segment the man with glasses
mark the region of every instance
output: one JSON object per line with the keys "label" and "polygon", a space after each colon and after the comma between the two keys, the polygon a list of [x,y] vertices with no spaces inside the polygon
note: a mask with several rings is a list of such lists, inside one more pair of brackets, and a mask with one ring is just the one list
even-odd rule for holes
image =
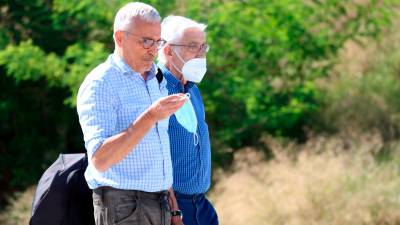
{"label": "man with glasses", "polygon": [[214,225],[218,224],[218,218],[215,210],[209,201],[206,199],[205,194],[209,189],[211,181],[211,152],[208,126],[205,120],[205,115],[204,106],[200,92],[196,84],[201,81],[206,72],[206,54],[209,49],[206,39],[205,29],[206,25],[198,23],[190,19],[179,16],[167,16],[161,24],[162,28],[161,37],[167,41],[166,45],[160,49],[158,57],[159,63],[158,65],[167,81],[167,88],[169,94],[185,93],[188,97],[188,101],[173,115],[169,118],[169,129],[168,131],[170,139],[173,168],[173,187],[180,211],[179,210],[172,212],[172,223],[180,224],[182,216],[184,225]]}
{"label": "man with glasses", "polygon": [[88,156],[88,167],[85,173],[86,182],[93,191],[94,214],[96,225],[127,224],[131,225],[170,224],[171,214],[170,209],[174,210],[176,203],[171,188],[173,180],[169,138],[167,133],[169,116],[179,109],[186,100],[185,94],[179,94],[167,96],[166,81],[157,81],[156,76],[156,67],[153,62],[159,48],[166,43],[160,38],[161,32],[160,17],[157,11],[152,7],[142,3],[136,2],[127,4],[117,12],[114,23],[114,34],[115,50],[104,63],[100,64],[89,73],[80,87],[77,99],[77,109],[83,133]]}

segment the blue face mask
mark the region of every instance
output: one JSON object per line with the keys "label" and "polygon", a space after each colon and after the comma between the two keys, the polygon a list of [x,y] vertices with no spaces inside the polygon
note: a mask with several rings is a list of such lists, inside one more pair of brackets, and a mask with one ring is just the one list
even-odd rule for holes
{"label": "blue face mask", "polygon": [[[180,125],[184,127],[189,132],[193,133],[194,137],[194,145],[198,145],[197,127],[198,123],[196,115],[192,104],[189,98],[185,103],[179,110],[175,112],[175,116]],[[190,98],[190,94],[185,94]]]}

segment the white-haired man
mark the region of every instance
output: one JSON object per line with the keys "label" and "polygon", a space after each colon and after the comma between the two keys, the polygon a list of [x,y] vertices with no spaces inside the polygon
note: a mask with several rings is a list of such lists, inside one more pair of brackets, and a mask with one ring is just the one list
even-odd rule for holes
{"label": "white-haired man", "polygon": [[190,99],[175,114],[170,117],[168,131],[170,139],[171,152],[173,167],[173,187],[180,211],[173,212],[172,222],[178,224],[179,216],[183,216],[183,223],[186,225],[213,225],[218,224],[218,218],[215,210],[211,204],[204,195],[210,187],[211,175],[211,152],[208,126],[205,120],[205,115],[204,106],[200,92],[195,83],[199,83],[202,79],[206,72],[206,53],[209,49],[206,39],[205,29],[206,25],[199,23],[187,18],[179,16],[167,16],[162,23],[162,32],[161,37],[167,41],[166,45],[159,51],[159,67],[167,81],[168,94],[174,94],[185,93]]}
{"label": "white-haired man", "polygon": [[77,109],[83,133],[89,161],[85,176],[89,186],[93,191],[94,216],[97,225],[125,224],[133,225],[170,224],[171,216],[167,189],[170,190],[173,182],[168,132],[168,117],[181,107],[186,100],[184,94],[167,96],[166,81],[158,81],[155,76],[156,67],[153,62],[158,50],[165,42],[161,37],[160,16],[154,8],[144,3],[135,2],[127,4],[118,11],[115,17],[113,34],[115,45],[115,50],[104,63],[100,64],[89,73],[80,87],[77,99]]}

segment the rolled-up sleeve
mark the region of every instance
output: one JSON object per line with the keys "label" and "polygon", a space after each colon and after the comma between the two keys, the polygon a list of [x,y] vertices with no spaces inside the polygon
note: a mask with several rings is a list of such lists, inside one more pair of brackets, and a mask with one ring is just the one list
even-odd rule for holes
{"label": "rolled-up sleeve", "polygon": [[117,115],[115,108],[116,96],[111,87],[104,78],[102,79],[86,79],[82,84],[79,90],[77,100],[77,109],[80,123],[84,136],[85,146],[90,159],[96,151],[108,137],[112,136],[115,134]]}

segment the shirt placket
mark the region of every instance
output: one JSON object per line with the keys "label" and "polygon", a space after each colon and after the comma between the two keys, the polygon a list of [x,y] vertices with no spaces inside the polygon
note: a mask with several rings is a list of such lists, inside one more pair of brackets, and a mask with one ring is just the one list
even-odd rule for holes
{"label": "shirt placket", "polygon": [[[159,90],[159,85],[157,81],[156,83],[154,79],[148,80],[146,83],[146,88],[148,92],[151,102],[153,103],[158,100],[161,96],[161,94]],[[160,146],[160,150],[162,155],[163,163],[162,161],[163,169],[163,179],[165,185],[166,183],[166,160],[165,156],[166,157],[165,153],[164,148],[168,145],[162,137],[161,135],[161,131],[159,125],[158,121],[155,128],[156,128],[157,133],[158,137]]]}
{"label": "shirt placket", "polygon": [[[202,169],[202,156],[201,139],[202,135],[200,127],[200,122],[198,119],[198,125],[196,131],[198,138],[198,143],[195,147],[197,155],[197,161],[196,159],[198,165],[197,167],[198,173],[199,175],[197,179],[198,187],[201,187],[201,179],[204,175]],[[195,103],[198,103],[194,100],[195,101],[192,101],[193,106],[197,119],[198,117],[197,113],[198,111],[196,107],[199,106]],[[195,95],[194,93],[190,93],[193,97],[194,99]]]}

